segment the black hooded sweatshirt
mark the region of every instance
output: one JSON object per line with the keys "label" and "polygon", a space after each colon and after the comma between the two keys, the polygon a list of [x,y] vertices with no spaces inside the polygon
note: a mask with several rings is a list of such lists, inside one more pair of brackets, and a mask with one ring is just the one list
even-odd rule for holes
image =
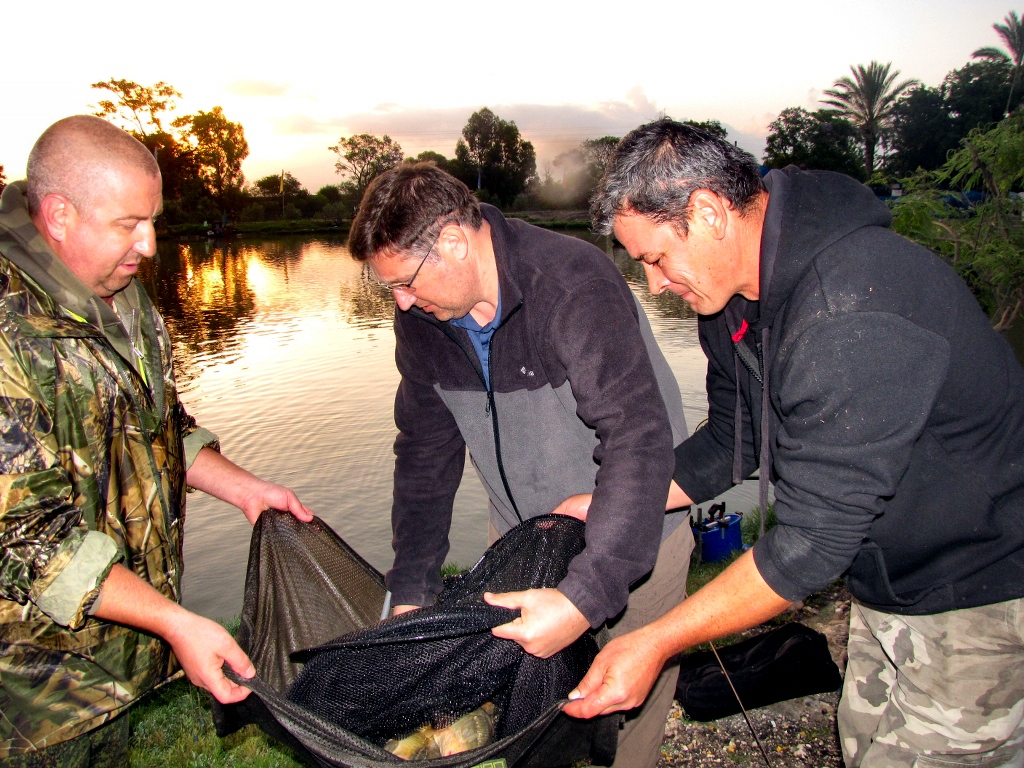
{"label": "black hooded sweatshirt", "polygon": [[[930,614],[1024,597],[1024,373],[1006,341],[993,330],[970,291],[949,265],[928,250],[888,230],[892,216],[865,186],[841,174],[800,171],[791,167],[766,176],[769,199],[761,245],[761,301],[750,303],[737,295],[721,313],[699,318],[699,339],[708,358],[709,423],[676,448],[675,479],[695,502],[707,501],[758,468],[775,483],[776,526],[754,546],[755,564],[768,585],[786,600],[800,600],[846,573],[852,596],[872,608],[899,614]],[[767,400],[760,381],[767,379]]]}

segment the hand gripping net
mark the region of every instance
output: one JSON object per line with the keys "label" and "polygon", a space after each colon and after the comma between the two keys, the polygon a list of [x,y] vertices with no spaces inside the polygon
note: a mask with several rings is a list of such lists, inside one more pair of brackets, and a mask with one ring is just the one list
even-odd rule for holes
{"label": "hand gripping net", "polygon": [[[348,768],[388,765],[472,766],[500,757],[509,766],[555,766],[585,760],[608,766],[614,757],[618,716],[579,722],[560,714],[561,704],[586,671],[598,650],[591,632],[546,661],[525,653],[517,643],[493,637],[489,629],[514,619],[517,612],[484,604],[482,594],[556,586],[565,576],[570,560],[584,548],[584,523],[561,515],[530,519],[497,541],[470,572],[448,579],[434,606],[378,622],[386,595],[382,577],[318,519],[306,525],[286,514],[264,513],[253,532],[239,642],[259,671],[254,681],[240,681],[256,694],[237,705],[214,707],[219,734],[225,735],[252,721],[293,748],[314,765]],[[441,728],[486,702],[495,705],[495,741],[472,751],[427,761],[407,762],[383,750],[383,744],[428,724]]]}

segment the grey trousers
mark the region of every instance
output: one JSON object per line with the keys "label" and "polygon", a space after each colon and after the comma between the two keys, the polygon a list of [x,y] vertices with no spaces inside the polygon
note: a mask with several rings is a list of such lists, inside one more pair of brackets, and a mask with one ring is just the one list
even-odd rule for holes
{"label": "grey trousers", "polygon": [[[637,629],[659,618],[683,601],[686,596],[686,584],[690,561],[695,544],[690,525],[685,521],[661,544],[655,566],[650,575],[632,588],[627,608],[616,619],[607,623],[610,638],[615,638]],[[679,672],[678,659],[674,658],[662,671],[643,705],[625,713],[624,722],[619,734],[617,755],[612,768],[654,768],[658,762],[668,714],[672,704]]]}
{"label": "grey trousers", "polygon": [[[606,640],[626,634],[659,618],[684,600],[690,560],[695,544],[690,525],[685,521],[661,543],[655,566],[650,574],[635,585],[631,591],[629,601],[623,612],[605,625],[607,632],[602,632]],[[668,714],[673,700],[678,676],[678,659],[673,659],[661,672],[643,706],[626,712],[619,735],[616,759],[610,768],[653,768],[658,762]],[[497,541],[500,535],[492,523],[489,527],[489,545]]]}

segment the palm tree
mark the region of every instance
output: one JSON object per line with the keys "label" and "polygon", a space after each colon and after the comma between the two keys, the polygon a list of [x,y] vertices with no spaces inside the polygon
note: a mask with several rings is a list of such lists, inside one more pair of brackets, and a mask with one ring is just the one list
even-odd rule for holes
{"label": "palm tree", "polygon": [[821,101],[836,108],[837,112],[856,126],[863,140],[865,151],[865,167],[869,179],[873,173],[875,149],[878,140],[890,125],[892,113],[899,96],[919,81],[907,79],[898,85],[894,85],[900,70],[890,72],[891,63],[881,64],[873,60],[866,68],[862,65],[850,66],[854,79],[845,76],[836,80],[832,88],[823,93],[830,98]]}
{"label": "palm tree", "polygon": [[977,50],[971,55],[975,58],[982,58],[997,62],[1005,62],[1013,65],[1013,75],[1005,113],[1009,114],[1011,109],[1013,94],[1019,81],[1024,61],[1024,25],[1016,12],[1012,10],[1005,18],[1005,24],[993,24],[993,28],[1002,39],[1009,50],[1009,54],[998,48],[992,47],[984,47]]}

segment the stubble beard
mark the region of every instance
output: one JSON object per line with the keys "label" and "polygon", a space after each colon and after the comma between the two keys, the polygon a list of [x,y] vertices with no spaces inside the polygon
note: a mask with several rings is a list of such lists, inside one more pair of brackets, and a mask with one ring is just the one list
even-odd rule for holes
{"label": "stubble beard", "polygon": [[429,312],[436,319],[443,322],[463,317],[468,314],[471,308],[463,310],[461,309],[455,309],[433,305],[433,310]]}

